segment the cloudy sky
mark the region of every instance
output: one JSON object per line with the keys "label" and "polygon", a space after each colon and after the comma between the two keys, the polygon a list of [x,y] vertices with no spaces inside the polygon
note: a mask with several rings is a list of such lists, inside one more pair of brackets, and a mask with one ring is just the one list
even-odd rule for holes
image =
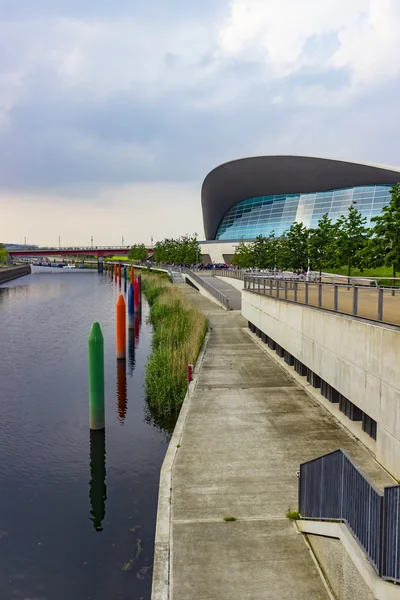
{"label": "cloudy sky", "polygon": [[226,160],[258,154],[309,154],[400,166],[400,53],[399,48],[400,0],[0,0],[0,241],[51,244],[71,245],[89,243],[92,234],[96,244],[135,243],[193,232],[203,235],[200,199],[201,183],[208,171]]}

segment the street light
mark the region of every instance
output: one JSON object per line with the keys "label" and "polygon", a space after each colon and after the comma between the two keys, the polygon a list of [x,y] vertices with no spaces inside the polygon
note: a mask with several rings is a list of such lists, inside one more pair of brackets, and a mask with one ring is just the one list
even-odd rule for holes
{"label": "street light", "polygon": [[124,236],[122,236],[122,246],[121,246],[123,249],[124,245]]}
{"label": "street light", "polygon": [[93,249],[93,236],[91,236],[91,246]]}
{"label": "street light", "polygon": [[61,246],[60,241],[60,236],[58,237],[59,245],[59,250]]}

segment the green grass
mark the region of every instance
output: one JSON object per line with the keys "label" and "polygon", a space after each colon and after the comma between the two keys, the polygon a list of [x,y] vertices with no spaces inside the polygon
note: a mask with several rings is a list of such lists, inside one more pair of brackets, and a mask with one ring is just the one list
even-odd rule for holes
{"label": "green grass", "polygon": [[144,292],[150,305],[150,319],[154,329],[152,349],[146,368],[145,387],[147,399],[151,409],[159,414],[167,415],[178,412],[183,402],[187,388],[187,365],[196,361],[204,340],[207,329],[207,321],[202,312],[191,304],[180,291],[177,287],[173,286],[165,276],[143,274],[142,280]]}
{"label": "green grass", "polygon": [[[392,267],[380,267],[373,269],[366,269],[362,270],[358,269],[351,269],[351,277],[369,277],[373,278],[386,277],[392,277]],[[328,269],[324,272],[335,274],[347,276],[347,267],[341,267],[334,269]]]}
{"label": "green grass", "polygon": [[291,511],[289,508],[287,512],[286,511],[286,516],[288,519],[295,520],[299,520],[301,517],[299,512],[297,511]]}
{"label": "green grass", "polygon": [[236,517],[232,516],[225,516],[223,520],[227,522],[233,522],[237,520]]}

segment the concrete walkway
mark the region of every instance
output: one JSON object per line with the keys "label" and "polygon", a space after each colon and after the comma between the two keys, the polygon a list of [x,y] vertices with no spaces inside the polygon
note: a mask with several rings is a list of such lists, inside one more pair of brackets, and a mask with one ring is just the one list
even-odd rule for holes
{"label": "concrete walkway", "polygon": [[233,286],[227,281],[213,277],[209,271],[196,271],[196,274],[210,282],[212,285],[229,299],[229,305],[232,310],[241,310],[241,292]]}
{"label": "concrete walkway", "polygon": [[[365,449],[348,434],[318,402],[310,397],[243,329],[247,325],[238,313],[226,312],[190,288],[182,286],[183,292],[208,315],[210,326],[210,335],[196,388],[191,398],[179,448],[172,470],[170,599],[179,600],[317,600],[330,598],[302,536],[285,516],[287,509],[297,509],[297,471],[301,462],[338,448],[344,448],[378,485],[387,485],[393,482]],[[236,522],[224,522],[226,516],[236,517]]]}

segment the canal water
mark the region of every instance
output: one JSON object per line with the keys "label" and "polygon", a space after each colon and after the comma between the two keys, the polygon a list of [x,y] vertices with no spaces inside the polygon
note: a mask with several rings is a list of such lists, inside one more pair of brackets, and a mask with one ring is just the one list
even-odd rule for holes
{"label": "canal water", "polygon": [[[49,270],[49,272],[36,272],[0,287],[0,599],[5,600],[109,600],[113,599],[146,600],[150,598],[159,473],[169,439],[168,427],[153,418],[146,405],[143,387],[146,360],[150,351],[152,331],[147,321],[148,306],[144,298],[141,313],[130,330],[126,364],[118,364],[115,355],[115,304],[122,289],[105,274],[101,275],[94,272]],[[105,341],[106,434],[89,432],[88,413],[87,339],[93,321],[100,321]]]}

